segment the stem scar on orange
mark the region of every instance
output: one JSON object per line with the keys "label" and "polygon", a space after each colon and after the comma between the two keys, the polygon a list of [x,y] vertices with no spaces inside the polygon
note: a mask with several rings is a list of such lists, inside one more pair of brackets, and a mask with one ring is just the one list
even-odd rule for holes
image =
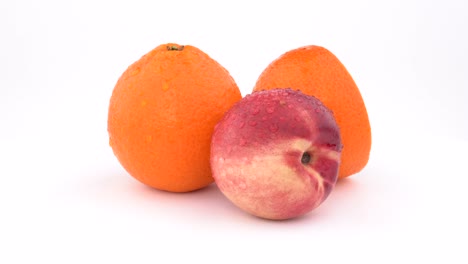
{"label": "stem scar on orange", "polygon": [[226,69],[199,49],[190,45],[185,46],[169,43],[157,47],[129,66],[119,79],[113,90],[108,111],[108,124],[109,142],[116,157],[128,173],[141,182],[157,189],[175,192],[187,192],[202,188],[213,182],[209,161],[211,138],[215,125],[232,105],[241,99],[241,94],[237,85]]}
{"label": "stem scar on orange", "polygon": [[371,129],[367,112],[362,96],[352,77],[337,57],[325,48],[317,46],[305,46],[285,53],[268,65],[259,77],[253,91],[266,90],[277,88],[289,88],[301,90],[303,93],[317,97],[332,111],[340,128],[343,144],[339,177],[343,178],[361,171],[368,162],[371,148]]}

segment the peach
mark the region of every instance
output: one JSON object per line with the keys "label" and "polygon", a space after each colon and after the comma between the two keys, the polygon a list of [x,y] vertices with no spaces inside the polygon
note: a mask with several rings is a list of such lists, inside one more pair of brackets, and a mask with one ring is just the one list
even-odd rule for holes
{"label": "peach", "polygon": [[321,204],[329,195],[336,184],[342,146],[339,128],[331,111],[323,105],[319,99],[290,89],[276,89],[267,91],[259,91],[245,97],[231,108],[216,126],[212,137],[210,162],[214,179],[222,193],[239,208],[251,214],[262,218],[279,220],[292,218],[306,214]]}

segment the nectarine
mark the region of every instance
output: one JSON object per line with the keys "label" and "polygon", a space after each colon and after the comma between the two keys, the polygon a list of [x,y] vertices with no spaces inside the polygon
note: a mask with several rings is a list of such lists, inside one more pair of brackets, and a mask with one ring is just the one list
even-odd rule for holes
{"label": "nectarine", "polygon": [[266,91],[259,91],[247,96],[233,106],[216,126],[212,138],[210,159],[213,177],[223,194],[238,207],[249,213],[259,217],[270,219],[287,219],[305,214],[320,205],[328,196],[336,183],[340,161],[342,146],[339,128],[331,111],[316,98],[290,89],[277,89]]}

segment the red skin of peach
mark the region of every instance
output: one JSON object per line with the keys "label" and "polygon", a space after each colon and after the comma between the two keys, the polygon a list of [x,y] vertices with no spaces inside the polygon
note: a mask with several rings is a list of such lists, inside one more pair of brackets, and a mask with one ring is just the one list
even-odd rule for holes
{"label": "red skin of peach", "polygon": [[[214,179],[224,195],[237,206],[247,212],[256,216],[269,219],[289,219],[308,213],[322,203],[328,196],[336,183],[342,146],[339,129],[331,111],[316,98],[290,89],[278,89],[256,92],[247,96],[231,108],[217,125],[212,137],[210,162]],[[310,158],[303,156],[308,154]]]}

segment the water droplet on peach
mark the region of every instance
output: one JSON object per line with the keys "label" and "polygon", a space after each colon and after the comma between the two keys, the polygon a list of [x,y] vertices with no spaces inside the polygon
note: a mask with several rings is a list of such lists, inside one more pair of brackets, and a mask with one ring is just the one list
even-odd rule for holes
{"label": "water droplet on peach", "polygon": [[250,126],[255,127],[257,124],[257,122],[255,121],[250,121],[248,122]]}
{"label": "water droplet on peach", "polygon": [[239,145],[241,146],[245,146],[247,143],[245,139],[244,138],[240,138]]}
{"label": "water droplet on peach", "polygon": [[337,144],[327,143],[326,146],[327,148],[335,150],[337,149]]}
{"label": "water droplet on peach", "polygon": [[260,111],[261,110],[257,107],[256,107],[252,109],[251,112],[252,115],[257,115]]}
{"label": "water droplet on peach", "polygon": [[227,152],[228,154],[232,153],[232,147],[230,146],[227,147]]}
{"label": "water droplet on peach", "polygon": [[278,131],[279,128],[277,124],[275,123],[273,123],[269,125],[269,129],[271,132],[275,132]]}
{"label": "water droplet on peach", "polygon": [[274,107],[267,107],[266,110],[266,112],[270,114],[274,113],[275,110]]}

